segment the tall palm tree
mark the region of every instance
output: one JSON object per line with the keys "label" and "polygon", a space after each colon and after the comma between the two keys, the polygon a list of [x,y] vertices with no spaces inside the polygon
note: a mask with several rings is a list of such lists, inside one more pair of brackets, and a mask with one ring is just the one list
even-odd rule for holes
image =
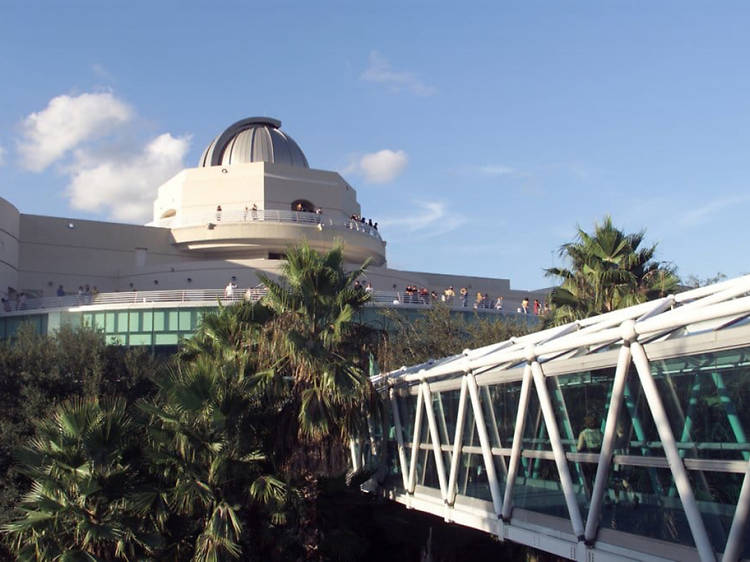
{"label": "tall palm tree", "polygon": [[22,470],[32,481],[31,489],[21,503],[20,510],[23,515],[5,526],[4,531],[10,536],[18,560],[134,560],[154,553],[161,545],[152,520],[135,516],[133,509],[134,499],[144,486],[137,466],[138,452],[135,424],[126,411],[125,401],[118,399],[76,399],[59,405],[49,417],[38,423],[36,436],[18,455]]}
{"label": "tall palm tree", "polygon": [[298,436],[303,442],[314,443],[333,438],[341,443],[361,433],[364,428],[363,409],[374,397],[368,378],[369,357],[366,346],[370,332],[354,320],[356,312],[369,300],[370,294],[354,284],[364,272],[368,262],[351,271],[345,271],[342,247],[338,246],[322,255],[305,244],[288,250],[280,282],[262,278],[268,290],[264,303],[277,313],[273,333],[275,348],[285,364],[281,371],[291,378],[291,407],[296,410]]}
{"label": "tall palm tree", "polygon": [[645,232],[627,234],[613,225],[611,217],[607,215],[601,224],[595,224],[594,232],[590,234],[578,227],[576,239],[561,246],[559,254],[570,262],[570,268],[551,268],[546,270],[547,275],[560,278],[562,283],[552,291],[551,298],[555,323],[562,323],[611,311],[665,295],[677,288],[679,280],[672,266],[654,260],[656,245],[643,247]]}
{"label": "tall palm tree", "polygon": [[155,401],[141,403],[139,408],[149,416],[146,435],[150,446],[147,453],[152,475],[158,483],[153,489],[138,496],[140,510],[161,521],[173,556],[190,553],[194,561],[209,562],[247,557],[252,554],[251,534],[265,524],[283,519],[287,486],[272,474],[263,446],[263,442],[254,423],[256,414],[247,377],[240,376],[233,360],[219,366],[211,357],[197,357],[194,361],[178,365],[168,378],[159,381],[159,394]]}

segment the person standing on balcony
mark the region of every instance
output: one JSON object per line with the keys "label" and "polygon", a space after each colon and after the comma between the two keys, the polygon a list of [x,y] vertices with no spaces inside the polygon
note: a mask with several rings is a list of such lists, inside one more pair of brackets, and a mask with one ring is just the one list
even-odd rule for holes
{"label": "person standing on balcony", "polygon": [[216,221],[219,222],[221,221],[222,211],[221,205],[218,205],[216,211]]}
{"label": "person standing on balcony", "polygon": [[244,209],[243,216],[243,221],[247,222],[247,219],[249,211],[249,207],[246,205]]}
{"label": "person standing on balcony", "polygon": [[503,309],[503,296],[499,296],[496,301],[495,304],[495,309],[499,311],[502,311]]}
{"label": "person standing on balcony", "polygon": [[235,285],[234,285],[233,281],[230,281],[225,288],[224,293],[225,298],[232,299],[234,295],[234,289]]}
{"label": "person standing on balcony", "polygon": [[529,303],[529,299],[528,297],[524,297],[522,301],[521,308],[521,312],[524,314],[528,314]]}
{"label": "person standing on balcony", "polygon": [[251,217],[253,221],[257,220],[257,213],[258,211],[257,204],[254,203],[252,206],[251,211]]}
{"label": "person standing on balcony", "polygon": [[62,297],[65,296],[65,292],[63,286],[64,285],[59,285],[56,293],[58,297]]}

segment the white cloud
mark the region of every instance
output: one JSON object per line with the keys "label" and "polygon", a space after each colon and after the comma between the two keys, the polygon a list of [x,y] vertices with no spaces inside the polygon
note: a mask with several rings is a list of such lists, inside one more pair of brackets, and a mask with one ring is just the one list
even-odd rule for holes
{"label": "white cloud", "polygon": [[361,80],[385,85],[390,91],[395,93],[403,91],[406,91],[419,96],[429,96],[435,93],[436,89],[420,80],[415,74],[407,71],[396,71],[392,69],[389,61],[376,51],[371,51],[369,58],[369,64],[361,76]]}
{"label": "white cloud", "polygon": [[678,221],[684,226],[691,227],[708,222],[716,215],[725,209],[741,204],[746,203],[750,200],[750,196],[736,196],[732,197],[719,198],[704,204],[683,214]]}
{"label": "white cloud", "polygon": [[190,142],[190,137],[174,137],[169,133],[164,133],[152,140],[139,152],[129,152],[101,155],[83,149],[76,151],[73,162],[67,170],[71,177],[68,193],[73,208],[82,210],[100,212],[106,209],[110,217],[119,220],[137,222],[144,222],[151,218],[152,205],[158,186],[178,172],[184,167],[183,160],[188,150]]}
{"label": "white cloud", "polygon": [[403,172],[408,162],[408,157],[405,151],[401,150],[396,150],[384,149],[376,152],[365,154],[360,157],[356,157],[349,166],[342,170],[342,174],[361,174],[366,182],[375,184],[380,183],[387,183],[393,180]]}
{"label": "white cloud", "polygon": [[398,229],[422,238],[427,238],[444,234],[456,229],[466,223],[466,217],[458,213],[451,212],[445,203],[437,201],[415,201],[411,207],[415,211],[409,214],[391,218],[385,218],[379,222],[382,228],[389,228]]}
{"label": "white cloud", "polygon": [[3,166],[5,163],[5,159],[6,149],[2,146],[0,146],[0,166]]}
{"label": "white cloud", "polygon": [[28,170],[40,172],[72,150],[87,141],[104,136],[120,125],[131,120],[133,116],[130,106],[109,92],[84,93],[77,96],[61,95],[51,99],[46,108],[39,112],[32,113],[25,118],[22,124],[22,138],[19,142],[19,150],[22,160],[22,165]]}
{"label": "white cloud", "polygon": [[513,168],[508,166],[502,165],[485,165],[478,167],[478,171],[484,175],[493,176],[497,176],[510,175],[515,173],[517,171]]}

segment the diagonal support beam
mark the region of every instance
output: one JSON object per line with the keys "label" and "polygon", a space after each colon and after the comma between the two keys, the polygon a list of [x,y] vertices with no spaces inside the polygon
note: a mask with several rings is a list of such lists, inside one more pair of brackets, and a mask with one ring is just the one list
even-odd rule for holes
{"label": "diagonal support beam", "polygon": [[467,378],[463,377],[461,383],[454,441],[449,475],[448,490],[448,505],[454,505],[457,492],[457,479],[459,463],[461,456],[466,411],[467,407],[467,399],[468,387]]}
{"label": "diagonal support beam", "polygon": [[679,454],[673,433],[656,385],[650,371],[649,361],[641,344],[634,341],[631,345],[632,357],[653,418],[686,515],[700,558],[704,562],[715,561],[715,555],[706,531],[689,479],[687,471]]}
{"label": "diagonal support beam", "polygon": [[399,404],[398,400],[393,389],[391,388],[389,393],[397,440],[399,461],[404,489],[408,490],[408,469],[403,436],[403,427],[401,423]]}
{"label": "diagonal support beam", "polygon": [[532,377],[531,366],[527,363],[524,369],[520,393],[513,440],[503,503],[502,518],[506,522],[510,520],[512,511],[512,494],[521,458],[523,435],[530,394],[530,390],[532,382]]}
{"label": "diagonal support beam", "polygon": [[584,535],[584,527],[579,507],[577,501],[566,456],[562,444],[549,393],[545,383],[545,378],[541,366],[535,358],[531,364],[531,370],[542,410],[558,472],[562,489],[570,517],[574,533],[582,539]]}
{"label": "diagonal support beam", "polygon": [[595,540],[598,529],[603,497],[606,490],[608,477],[616,436],[616,428],[623,399],[625,384],[631,360],[630,346],[628,342],[620,348],[613,384],[602,444],[591,498],[591,502],[584,535],[586,541],[589,545]]}
{"label": "diagonal support beam", "polygon": [[423,406],[423,394],[420,389],[417,394],[417,400],[415,416],[415,421],[413,430],[412,445],[408,483],[407,492],[413,495],[416,485],[416,469],[421,433],[422,416]]}
{"label": "diagonal support beam", "polygon": [[424,382],[420,384],[424,399],[424,404],[427,415],[428,423],[433,450],[438,479],[443,500],[447,502],[447,485],[445,473],[445,468],[442,454],[440,437],[432,403],[432,396],[428,384]]}
{"label": "diagonal support beam", "polygon": [[733,518],[722,560],[722,562],[736,562],[741,556],[744,546],[744,537],[746,529],[750,520],[750,463],[748,463],[743,482],[738,499],[736,510]]}
{"label": "diagonal support beam", "polygon": [[473,373],[468,373],[466,377],[468,384],[468,388],[481,447],[484,462],[487,473],[493,505],[496,514],[502,513],[502,503],[501,494],[496,472],[486,425],[479,396],[476,380]]}

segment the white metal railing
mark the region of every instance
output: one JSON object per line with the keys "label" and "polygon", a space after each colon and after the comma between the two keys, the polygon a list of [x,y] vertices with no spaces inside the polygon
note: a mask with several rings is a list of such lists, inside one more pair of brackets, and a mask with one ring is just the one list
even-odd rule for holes
{"label": "white metal railing", "polygon": [[343,228],[356,231],[373,237],[382,240],[378,231],[375,227],[339,214],[333,215],[322,213],[267,209],[263,210],[231,210],[209,213],[193,213],[179,214],[174,217],[154,222],[158,226],[167,226],[172,228],[204,225],[209,223],[214,225],[259,222],[292,223],[315,225],[320,225],[324,227]]}
{"label": "white metal railing", "polygon": [[[8,309],[0,310],[0,314],[33,310],[109,305],[148,303],[178,303],[191,302],[214,303],[218,300],[224,303],[229,303],[244,300],[256,301],[266,294],[266,289],[261,285],[250,288],[235,288],[229,295],[225,289],[187,289],[144,291],[130,291],[44,297],[12,300],[8,302]],[[370,305],[383,306],[387,305],[408,308],[428,308],[437,302],[429,296],[411,295],[398,291],[372,291]],[[475,310],[481,313],[500,314],[506,313],[515,314],[517,303],[505,300],[506,310],[497,309],[492,306],[474,308],[468,305],[464,307],[458,299],[448,302],[440,302],[455,310]]]}

